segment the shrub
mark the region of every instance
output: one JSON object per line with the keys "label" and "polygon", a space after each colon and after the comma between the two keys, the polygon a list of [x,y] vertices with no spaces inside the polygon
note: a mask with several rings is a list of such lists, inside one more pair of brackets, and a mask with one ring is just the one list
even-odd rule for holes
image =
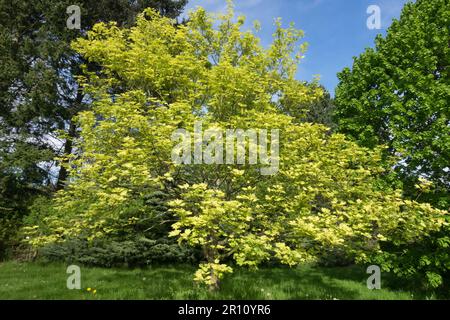
{"label": "shrub", "polygon": [[137,237],[133,239],[121,241],[110,239],[96,240],[92,242],[82,239],[77,239],[71,240],[61,243],[50,244],[39,249],[39,256],[42,260],[50,262],[59,261],[63,261],[69,264],[78,264],[104,267],[127,266],[146,266],[154,264],[165,263],[196,262],[198,259],[194,251],[180,246],[176,243],[164,238],[155,240],[142,237]]}

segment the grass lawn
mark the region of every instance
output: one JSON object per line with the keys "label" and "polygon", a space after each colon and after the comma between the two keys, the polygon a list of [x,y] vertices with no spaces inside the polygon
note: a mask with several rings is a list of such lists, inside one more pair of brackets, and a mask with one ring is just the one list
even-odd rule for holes
{"label": "grass lawn", "polygon": [[[305,266],[291,269],[287,268],[263,268],[255,272],[239,269],[224,279],[220,292],[210,293],[205,289],[194,284],[192,278],[196,268],[192,266],[161,266],[142,269],[127,269],[81,268],[81,282],[82,290],[67,290],[66,285],[66,266],[61,264],[50,264],[5,262],[0,264],[0,299],[77,299],[84,300],[107,299],[216,299],[370,299],[402,299],[425,298],[390,286],[389,277],[382,275],[382,289],[371,291],[366,288],[367,275],[362,267],[324,268]],[[96,294],[88,292],[87,288],[96,289]]]}

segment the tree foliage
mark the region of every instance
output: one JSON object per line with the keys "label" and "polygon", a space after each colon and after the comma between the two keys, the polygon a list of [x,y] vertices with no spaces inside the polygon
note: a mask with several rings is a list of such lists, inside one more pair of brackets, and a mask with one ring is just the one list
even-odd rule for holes
{"label": "tree foliage", "polygon": [[[312,261],[331,248],[345,252],[354,259],[368,261],[370,253],[380,253],[383,242],[414,243],[443,225],[446,212],[434,209],[429,205],[403,199],[399,190],[392,189],[380,179],[383,169],[380,150],[371,151],[348,141],[341,134],[329,135],[326,127],[307,123],[296,124],[292,117],[282,114],[282,110],[313,102],[322,96],[320,88],[314,90],[294,78],[305,47],[299,43],[303,33],[292,26],[285,28],[277,21],[272,45],[265,50],[253,31],[243,31],[244,17],[235,17],[231,5],[226,14],[212,16],[201,8],[191,14],[187,24],[178,26],[171,20],[149,9],[138,17],[136,27],[120,28],[114,23],[97,24],[85,39],[79,39],[72,46],[87,59],[102,66],[101,72],[88,72],[82,80],[85,92],[93,99],[93,109],[79,113],[77,118],[81,131],[69,160],[70,183],[67,189],[59,192],[52,207],[42,219],[24,228],[30,243],[36,246],[62,242],[82,236],[91,242],[129,230],[149,217],[149,209],[139,203],[146,193],[162,192],[168,196],[169,216],[162,221],[153,216],[155,226],[165,223],[172,224],[171,237],[176,237],[179,242],[203,250],[203,260],[194,279],[217,289],[221,277],[233,270],[233,264],[255,268],[265,261],[276,260],[291,266],[306,261]],[[171,139],[172,133],[181,128],[192,130],[196,121],[202,121],[204,128],[280,130],[279,153],[271,161],[280,161],[279,172],[273,175],[261,175],[261,164],[198,164],[182,165],[172,162],[171,155],[176,142]]]}
{"label": "tree foliage", "polygon": [[336,125],[333,118],[334,112],[334,102],[330,94],[323,86],[314,82],[312,83],[308,83],[307,85],[313,92],[319,88],[323,91],[323,95],[319,98],[301,105],[293,106],[282,106],[283,109],[281,111],[285,114],[290,116],[295,119],[295,122],[300,123],[304,122],[309,123],[321,124],[326,126],[332,131],[336,130]]}
{"label": "tree foliage", "polygon": [[[406,4],[399,20],[394,20],[385,37],[379,36],[376,40],[374,49],[368,49],[354,60],[352,69],[346,68],[339,74],[340,82],[336,91],[336,119],[338,130],[352,137],[361,145],[371,147],[383,144],[388,146],[384,155],[396,156],[395,170],[399,179],[403,184],[406,196],[447,210],[450,206],[450,72],[450,2],[446,0],[418,0],[415,3]],[[441,285],[445,277],[448,287],[450,262],[449,247],[450,231],[448,224],[439,231],[417,243],[398,244],[394,243],[386,247],[386,253],[373,258],[375,262],[380,263],[402,275],[411,278],[421,275],[433,286]]]}
{"label": "tree foliage", "polygon": [[419,194],[414,187],[420,177],[426,178],[434,183],[434,191],[425,196],[428,200],[445,209],[450,206],[450,170],[449,166],[450,152],[450,10],[449,0],[419,0],[414,3],[406,4],[399,20],[394,20],[385,37],[379,36],[376,40],[375,49],[368,49],[354,60],[353,69],[346,68],[339,74],[340,82],[336,90],[336,119],[340,131],[354,137],[361,145],[372,147],[381,144],[387,144],[389,153],[398,157],[396,168],[407,192],[415,197]]}
{"label": "tree foliage", "polygon": [[[149,6],[155,8],[163,14],[173,18],[179,15],[186,4],[185,0],[177,1],[141,0],[137,1],[121,0],[78,1],[81,11],[81,30],[69,30],[65,24],[69,16],[65,11],[74,2],[67,0],[40,0],[34,1],[12,0],[0,0],[0,229],[7,228],[9,237],[0,236],[0,242],[7,242],[9,246],[10,239],[35,196],[41,194],[50,194],[56,185],[61,189],[67,177],[65,169],[59,170],[59,163],[53,161],[55,157],[69,154],[72,150],[72,140],[76,135],[76,126],[71,120],[79,112],[89,107],[89,102],[81,91],[75,78],[82,73],[81,66],[83,59],[70,47],[70,43],[100,21],[117,21],[119,25],[131,25],[135,20],[136,14]],[[60,131],[66,132],[65,136],[59,135]],[[99,68],[91,64],[89,69]]]}

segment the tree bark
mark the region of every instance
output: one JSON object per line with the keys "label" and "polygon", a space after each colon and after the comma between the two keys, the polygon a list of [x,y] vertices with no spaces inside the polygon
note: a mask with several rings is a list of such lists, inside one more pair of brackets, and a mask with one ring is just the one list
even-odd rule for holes
{"label": "tree bark", "polygon": [[[220,281],[218,277],[214,272],[214,270],[210,270],[210,273],[211,283],[209,287],[209,291],[212,292],[219,290],[220,286]],[[206,246],[203,246],[203,251],[205,258],[208,263],[214,263],[214,260],[215,256],[214,251]]]}
{"label": "tree bark", "polygon": [[[68,137],[65,142],[63,156],[65,157],[69,155],[72,151],[73,141],[76,137],[76,126],[74,122],[70,118],[69,123],[70,121],[68,133]],[[66,181],[68,177],[68,171],[64,165],[66,160],[63,160],[60,166],[60,170],[58,175],[58,179],[56,185],[56,191],[63,189],[65,186]],[[84,95],[81,89],[79,87],[77,94],[76,100],[75,101],[73,107],[72,117],[76,115],[81,108],[82,101]]]}
{"label": "tree bark", "polygon": [[[69,137],[66,141],[64,147],[64,156],[65,156],[69,155],[72,151],[73,144],[73,140],[75,137],[76,132],[76,128],[75,124],[71,121],[68,133]],[[60,164],[60,169],[56,186],[56,191],[63,189],[65,186],[66,181],[68,177],[68,171],[66,167],[65,168],[66,160],[63,160]]]}

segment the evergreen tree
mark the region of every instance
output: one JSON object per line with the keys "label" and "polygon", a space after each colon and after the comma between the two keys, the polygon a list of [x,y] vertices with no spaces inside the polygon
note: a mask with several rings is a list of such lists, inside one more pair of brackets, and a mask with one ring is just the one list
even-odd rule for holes
{"label": "evergreen tree", "polygon": [[[83,59],[71,49],[71,41],[86,33],[96,22],[107,21],[116,21],[120,25],[129,25],[133,23],[137,13],[148,7],[156,8],[163,15],[174,18],[180,14],[188,0],[140,0],[136,1],[124,0],[87,0],[75,2],[70,0],[0,0],[0,229],[6,228],[10,235],[12,216],[16,223],[25,212],[28,204],[35,195],[41,193],[50,193],[55,187],[62,188],[67,176],[64,167],[59,171],[60,164],[54,161],[55,157],[69,154],[72,150],[72,141],[78,131],[71,119],[82,110],[89,108],[89,102],[78,86],[77,77],[82,73],[81,66]],[[78,5],[81,10],[81,30],[68,30],[66,22],[69,16],[66,11],[70,5]],[[61,132],[65,132],[67,139],[61,140]],[[96,66],[90,64],[89,68],[95,70]]]}

